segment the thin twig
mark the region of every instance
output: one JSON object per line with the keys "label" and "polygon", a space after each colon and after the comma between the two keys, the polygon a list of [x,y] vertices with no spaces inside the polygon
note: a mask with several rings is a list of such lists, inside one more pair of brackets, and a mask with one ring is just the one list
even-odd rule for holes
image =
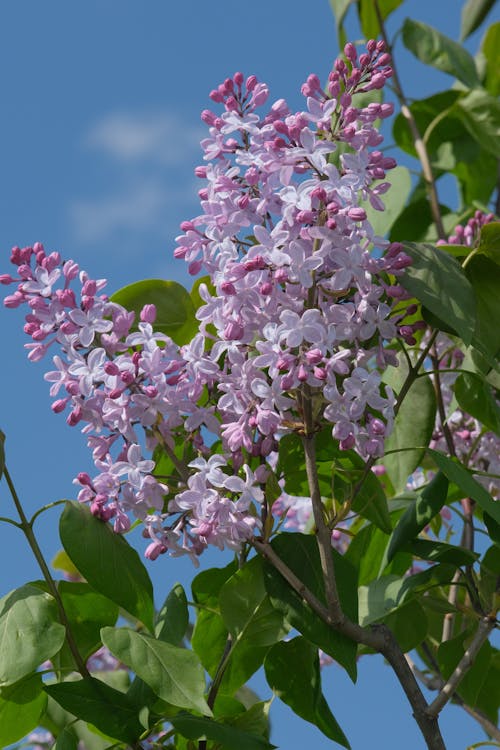
{"label": "thin twig", "polygon": [[466,673],[471,668],[480,649],[489,636],[491,632],[496,626],[496,621],[494,617],[484,617],[480,622],[475,635],[470,645],[465,652],[461,660],[440,691],[438,695],[427,710],[428,715],[432,717],[436,717],[451,698]]}
{"label": "thin twig", "polygon": [[25,514],[6,465],[3,472],[21,522],[20,527],[24,534],[29,544],[46,581],[50,591],[56,602],[59,614],[60,621],[64,625],[66,632],[66,639],[78,670],[84,679],[89,678],[90,674],[82,657],[79,651],[57,587],[34,534],[31,526]]}

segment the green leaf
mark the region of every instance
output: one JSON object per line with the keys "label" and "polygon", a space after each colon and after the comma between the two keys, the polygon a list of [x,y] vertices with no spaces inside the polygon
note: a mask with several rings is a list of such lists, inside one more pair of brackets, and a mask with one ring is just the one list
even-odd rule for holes
{"label": "green leaf", "polygon": [[339,47],[343,46],[345,41],[344,37],[343,24],[345,17],[349,8],[356,0],[330,0],[330,4],[335,17],[337,33],[338,37]]}
{"label": "green leaf", "polygon": [[58,736],[55,745],[53,746],[53,750],[78,750],[78,739],[76,735],[71,728],[65,728]]}
{"label": "green leaf", "polygon": [[144,305],[153,303],[156,307],[157,315],[154,325],[154,330],[169,336],[179,345],[188,343],[194,336],[198,329],[198,323],[195,317],[195,309],[190,295],[182,285],[174,281],[169,281],[154,279],[150,279],[137,282],[122,288],[113,294],[110,299],[136,314],[136,323],[139,319],[139,314]]}
{"label": "green leaf", "polygon": [[472,136],[489,152],[500,159],[500,104],[497,99],[481,89],[475,89],[457,101],[456,108],[464,125]]}
{"label": "green leaf", "polygon": [[124,627],[120,628],[103,628],[101,635],[103,642],[116,657],[136,673],[161,699],[178,707],[194,709],[208,715],[212,714],[204,698],[205,682],[203,669],[195,653],[155,639]]}
{"label": "green leaf", "polygon": [[461,23],[460,38],[462,42],[479,27],[495,4],[495,0],[468,0],[462,8],[461,17]]}
{"label": "green leaf", "polygon": [[[463,124],[455,118],[450,121],[449,115],[453,110],[455,104],[462,94],[457,90],[448,90],[414,102],[410,107],[411,112],[416,122],[420,133],[424,135],[430,126],[434,124],[433,137],[436,133],[436,148],[446,141],[452,140],[458,135],[463,135]],[[393,136],[398,146],[411,155],[417,157],[413,137],[409,128],[407,118],[400,114],[395,119],[393,125]],[[440,121],[447,112],[442,128],[447,137],[443,137],[440,131]],[[429,149],[432,145],[432,141],[426,144]],[[431,154],[436,150],[431,148]],[[423,193],[420,197],[424,197]]]}
{"label": "green leaf", "polygon": [[482,227],[481,231],[479,244],[477,249],[479,253],[486,255],[498,265],[500,265],[500,222],[490,222]]}
{"label": "green leaf", "polygon": [[[481,648],[475,658],[472,666],[466,672],[458,686],[457,692],[467,705],[474,706],[478,695],[483,685],[489,667],[491,656],[491,646],[487,640]],[[438,649],[437,656],[439,666],[444,679],[448,679],[460,661],[473,636],[470,629],[441,644]]]}
{"label": "green leaf", "polygon": [[65,551],[61,548],[55,555],[51,562],[52,567],[56,570],[60,570],[67,574],[71,579],[77,579],[81,577],[79,572]]}
{"label": "green leaf", "polygon": [[37,674],[32,674],[9,686],[0,689],[0,747],[5,747],[21,739],[30,732],[37,727],[41,715],[46,707],[47,697],[43,690],[41,675]]}
{"label": "green leaf", "polygon": [[114,533],[109,525],[94,517],[84,504],[68,502],[61,516],[60,523],[60,537],[66,552],[81,574],[95,590],[107,597],[145,624],[148,629],[152,632],[154,611],[152,582],[138,554],[127,542],[124,537]]}
{"label": "green leaf", "polygon": [[[318,617],[272,565],[264,563],[265,584],[273,606],[281,610],[287,621],[307,638],[328,654],[344,667],[354,682],[356,678],[356,667],[357,645],[351,640],[336,632]],[[276,554],[300,579],[322,604],[326,602],[324,590],[323,578],[316,537],[297,533],[284,533],[274,538],[271,544]],[[356,571],[349,561],[332,548],[332,555],[335,567],[339,597],[342,608],[349,618],[357,623],[357,576]]]}
{"label": "green leaf", "polygon": [[0,479],[2,477],[5,465],[5,435],[1,429],[0,431]]}
{"label": "green leaf", "polygon": [[415,600],[411,600],[391,613],[385,619],[385,623],[392,631],[403,653],[410,651],[423,642],[427,636],[428,628],[428,622],[426,614],[421,605]]}
{"label": "green leaf", "polygon": [[479,590],[482,600],[484,609],[488,612],[496,610],[497,606],[495,599],[497,597],[498,579],[498,571],[500,571],[500,548],[496,543],[488,548],[481,561],[480,570],[480,577],[478,585]]}
{"label": "green leaf", "polygon": [[460,407],[466,412],[483,424],[488,429],[500,435],[500,409],[494,396],[490,385],[481,376],[470,373],[462,373],[455,382],[454,387],[454,393]]}
{"label": "green leaf", "polygon": [[118,606],[108,599],[95,591],[86,583],[79,582],[59,581],[58,588],[62,602],[80,653],[85,661],[100,645],[100,629],[104,626],[114,625],[118,617]]}
{"label": "green leaf", "polygon": [[481,50],[486,61],[485,75],[483,84],[487,91],[494,97],[500,95],[500,78],[498,74],[500,67],[500,21],[492,24],[487,30],[481,46]]}
{"label": "green leaf", "polygon": [[444,473],[440,471],[424,489],[418,494],[414,503],[410,505],[399,521],[391,537],[387,552],[387,560],[391,561],[395,554],[407,543],[415,539],[423,528],[429,524],[432,519],[441,509],[446,502],[449,482]]}
{"label": "green leaf", "polygon": [[[373,523],[387,534],[392,532],[392,528],[385,494],[380,482],[373,472],[369,471],[366,474],[366,465],[362,458],[354,451],[342,451],[338,449],[335,454],[334,473],[332,480],[335,495],[344,494],[352,500],[351,509]],[[363,483],[356,492],[354,498],[352,492],[363,476]]]}
{"label": "green leaf", "polygon": [[261,735],[269,739],[270,730],[269,715],[269,710],[273,699],[266,701],[259,701],[255,703],[243,713],[239,713],[234,719],[231,719],[231,725],[244,731],[252,733],[256,735]]}
{"label": "green leaf", "polygon": [[[436,410],[436,402],[435,391],[431,380],[427,375],[416,379],[412,384],[406,396],[402,402],[394,422],[393,430],[385,442],[385,453],[392,451],[399,451],[384,456],[383,463],[397,495],[404,490],[409,477],[419,465],[432,436],[435,422]],[[396,395],[399,394],[408,376],[408,364],[403,356],[398,357],[399,364],[397,368],[391,367],[386,370],[383,376],[384,381],[392,388]],[[418,409],[414,408],[418,403]]]}
{"label": "green leaf", "polygon": [[476,320],[473,340],[472,359],[479,370],[486,373],[496,364],[496,360],[500,351],[500,327],[498,323],[500,316],[500,277],[497,264],[483,254],[479,254],[472,257],[465,270],[467,277],[473,288],[476,299]]}
{"label": "green leaf", "polygon": [[359,621],[362,627],[384,619],[391,613],[398,609],[420,591],[425,591],[436,584],[449,583],[455,571],[454,566],[439,564],[411,576],[405,575],[387,574],[359,588]]}
{"label": "green leaf", "polygon": [[468,470],[452,459],[432,449],[427,450],[440,470],[463,491],[465,497],[469,497],[476,501],[480,507],[494,519],[498,523],[500,523],[500,504],[495,501],[484,488],[483,486],[476,481]]}
{"label": "green leaf", "polygon": [[484,712],[496,726],[498,721],[498,713],[500,698],[498,687],[500,683],[500,652],[491,646],[491,655],[489,668],[487,672],[481,689],[476,699],[475,707]]}
{"label": "green leaf", "polygon": [[65,639],[65,627],[58,622],[58,614],[56,604],[52,597],[33,585],[27,584],[0,599],[0,685],[9,685],[17,682],[59,651]]}
{"label": "green leaf", "polygon": [[478,559],[478,554],[462,547],[446,543],[421,539],[415,539],[407,543],[403,548],[408,550],[415,556],[429,561],[436,562],[449,563],[458,567],[467,565],[471,565]]}
{"label": "green leaf", "polygon": [[175,730],[185,737],[195,741],[204,738],[214,741],[219,746],[228,750],[264,750],[272,750],[276,747],[270,744],[266,738],[251,734],[226,724],[220,724],[208,718],[195,716],[185,713],[181,713],[170,719]]}
{"label": "green leaf", "polygon": [[126,695],[119,691],[94,678],[90,677],[85,679],[45,685],[44,690],[67,711],[92,724],[102,732],[112,738],[133,744],[138,740],[144,729],[138,718],[137,709],[128,699]]}
{"label": "green leaf", "polygon": [[180,645],[185,636],[189,622],[189,615],[186,595],[184,589],[180,583],[176,583],[168,595],[163,606],[158,615],[155,628],[155,634],[157,639],[164,641],[173,645]]}
{"label": "green leaf", "polygon": [[282,613],[272,606],[264,584],[262,558],[257,556],[248,562],[229,579],[221,588],[219,598],[221,616],[227,629],[233,637],[235,643],[244,639],[248,645],[267,648],[282,638],[289,630],[284,626]]}
{"label": "green leaf", "polygon": [[[359,0],[358,7],[359,18],[361,26],[365,39],[373,39],[381,35],[380,25],[373,0]],[[380,5],[380,14],[384,20],[396,9],[402,4],[403,0],[385,0]]]}
{"label": "green leaf", "polygon": [[406,270],[400,281],[403,286],[437,317],[459,334],[466,345],[470,344],[474,335],[476,302],[473,289],[458,263],[454,258],[430,244],[404,243],[404,250],[412,257],[413,263]]}
{"label": "green leaf", "polygon": [[233,562],[221,569],[215,568],[200,572],[193,580],[191,586],[194,601],[200,606],[197,615],[191,640],[192,648],[211,677],[215,676],[217,668],[225,650],[228,633],[219,611],[219,592],[225,581],[229,579],[236,569],[236,564]]}
{"label": "green leaf", "polygon": [[390,175],[391,189],[384,195],[383,199],[385,206],[385,211],[376,211],[367,200],[363,205],[367,213],[368,218],[376,235],[384,237],[388,232],[397,218],[401,213],[407,204],[407,200],[411,190],[411,179],[409,170],[401,165],[391,170]]}
{"label": "green leaf", "polygon": [[434,28],[421,22],[406,19],[403,24],[402,35],[404,44],[421,62],[434,67],[457,78],[468,87],[472,88],[480,85],[474,60],[467,50]]}
{"label": "green leaf", "polygon": [[265,673],[268,684],[281,700],[291,707],[298,716],[315,725],[329,738],[345,747],[350,749],[350,744],[330,710],[321,690],[321,677],[320,672],[318,650],[303,637],[297,637],[290,641],[278,643],[271,648],[266,657],[265,664]]}

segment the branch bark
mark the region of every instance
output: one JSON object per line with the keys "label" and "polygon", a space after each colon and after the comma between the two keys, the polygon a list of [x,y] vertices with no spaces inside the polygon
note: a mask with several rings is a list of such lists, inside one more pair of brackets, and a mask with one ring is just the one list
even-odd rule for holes
{"label": "branch bark", "polygon": [[468,670],[471,668],[480,649],[489,636],[491,632],[496,626],[496,619],[493,617],[485,617],[480,622],[473,640],[455,669],[441,689],[438,695],[428,708],[426,713],[432,717],[436,717],[454,694],[456,689]]}

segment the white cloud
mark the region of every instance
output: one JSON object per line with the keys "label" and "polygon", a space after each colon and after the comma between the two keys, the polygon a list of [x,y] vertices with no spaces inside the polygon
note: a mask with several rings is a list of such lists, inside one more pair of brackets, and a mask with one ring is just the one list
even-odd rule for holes
{"label": "white cloud", "polygon": [[191,123],[186,123],[178,114],[166,113],[135,114],[114,112],[104,117],[91,128],[84,142],[88,148],[101,150],[117,160],[125,162],[153,162],[168,166],[180,164],[197,153],[201,154],[199,144],[206,133],[202,126],[195,126]]}
{"label": "white cloud", "polygon": [[162,184],[155,180],[145,180],[120,191],[97,199],[80,200],[73,203],[70,209],[70,216],[77,239],[81,242],[92,242],[108,239],[118,232],[127,231],[135,231],[144,232],[156,228],[165,222],[167,210],[175,195]]}

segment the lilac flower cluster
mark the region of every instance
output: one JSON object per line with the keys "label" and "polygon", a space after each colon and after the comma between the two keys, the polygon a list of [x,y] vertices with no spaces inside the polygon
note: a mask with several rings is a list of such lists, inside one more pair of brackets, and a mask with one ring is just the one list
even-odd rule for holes
{"label": "lilac flower cluster", "polygon": [[[439,364],[439,369],[444,371],[439,376],[440,385],[446,416],[446,424],[452,439],[456,455],[465,466],[470,469],[497,476],[485,477],[480,475],[476,478],[486,486],[494,498],[500,498],[500,437],[486,428],[476,419],[459,407],[454,396],[453,386],[459,376],[464,354],[449,337],[441,333],[436,341],[435,350]],[[446,453],[448,449],[442,422],[438,414],[431,444],[431,447]]]}
{"label": "lilac flower cluster", "polygon": [[[280,437],[289,430],[305,430],[307,402],[315,430],[328,424],[342,449],[356,448],[364,458],[380,456],[393,420],[394,395],[381,382],[380,372],[395,359],[386,343],[399,335],[406,295],[395,279],[411,261],[400,247],[375,236],[366,214],[366,202],[383,211],[382,196],[390,186],[384,175],[396,163],[378,150],[382,138],[374,122],[391,114],[393,105],[374,103],[356,106],[357,95],[381,88],[392,73],[383,43],[370,41],[360,57],[352,44],[345,45],[344,58],[336,60],[324,91],[313,74],[302,87],[307,109],[292,115],[283,99],[274,103],[263,117],[255,111],[268,100],[267,85],[237,73],[211,93],[211,100],[224,106],[221,115],[206,110],[201,117],[209,125],[209,137],[202,142],[206,163],[195,171],[207,183],[200,191],[202,215],[184,223],[174,256],[185,259],[192,275],[205,269],[209,278],[199,289],[203,304],[197,314],[201,329],[191,342],[179,348],[170,338],[154,331],[155,308],[146,304],[134,329],[134,315],[102,294],[104,282],[91,280],[73,261],[63,262],[58,253],[46,254],[41,244],[11,252],[18,276],[2,275],[0,283],[17,283],[17,290],[4,301],[10,307],[28,304],[25,332],[32,337],[28,358],[39,361],[55,344],[61,351],[53,357],[56,369],[47,374],[56,413],[67,409],[69,425],[82,424],[99,473],[78,475],[80,498],[102,520],[113,520],[116,532],[128,531],[131,515],[141,520],[150,543],[145,555],[153,559],[167,550],[173,555],[190,554],[194,560],[208,544],[236,549],[261,527],[260,515],[270,458],[277,450]],[[160,476],[150,454],[155,448],[171,462],[170,476]],[[175,453],[178,445],[192,446],[189,459]],[[71,282],[81,285],[77,295]]]}

